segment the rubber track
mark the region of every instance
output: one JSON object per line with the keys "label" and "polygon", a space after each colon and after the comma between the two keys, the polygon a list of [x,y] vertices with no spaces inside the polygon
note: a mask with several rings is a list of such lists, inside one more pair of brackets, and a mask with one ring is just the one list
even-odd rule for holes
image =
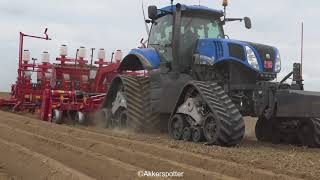
{"label": "rubber track", "polygon": [[233,146],[239,144],[243,138],[245,133],[245,125],[242,116],[237,108],[229,97],[222,88],[216,83],[210,82],[206,82],[192,81],[191,83],[198,91],[202,97],[207,103],[211,110],[217,117],[220,122],[221,126],[220,128],[220,132],[218,132],[218,137],[216,142],[209,142],[207,143],[225,146]]}
{"label": "rubber track", "polygon": [[310,146],[315,147],[320,147],[320,118],[313,118],[309,119],[311,120],[314,126],[313,144]]}
{"label": "rubber track", "polygon": [[133,122],[131,125],[134,129],[134,130],[146,132],[151,131],[158,131],[159,129],[160,120],[158,114],[153,112],[152,111],[151,99],[150,94],[150,82],[147,77],[125,76],[121,76],[121,79],[124,86],[125,90],[126,99],[127,103],[128,121]]}

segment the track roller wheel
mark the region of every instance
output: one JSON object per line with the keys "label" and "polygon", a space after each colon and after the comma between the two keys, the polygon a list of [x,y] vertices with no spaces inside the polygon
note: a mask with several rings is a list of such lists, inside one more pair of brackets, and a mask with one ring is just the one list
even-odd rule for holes
{"label": "track roller wheel", "polygon": [[171,123],[172,123],[171,125],[172,129],[171,127],[171,131],[170,133],[173,139],[177,140],[181,140],[183,135],[185,125],[184,124],[184,119],[183,115],[179,114],[177,114],[173,116]]}
{"label": "track roller wheel", "polygon": [[204,131],[204,135],[207,141],[210,142],[216,142],[217,137],[218,127],[217,122],[213,114],[211,113],[206,117],[203,127]]}
{"label": "track roller wheel", "polygon": [[204,138],[203,131],[201,127],[194,127],[192,131],[192,141],[196,143],[202,142]]}
{"label": "track roller wheel", "polygon": [[190,141],[192,136],[192,131],[190,127],[185,127],[183,133],[183,140],[186,141]]}
{"label": "track roller wheel", "polygon": [[320,118],[309,118],[311,119],[300,120],[298,126],[298,136],[300,141],[303,146],[307,146],[313,148],[320,147]]}
{"label": "track roller wheel", "polygon": [[52,122],[56,124],[62,124],[62,113],[63,115],[62,111],[58,110],[59,109],[54,109],[52,112]]}

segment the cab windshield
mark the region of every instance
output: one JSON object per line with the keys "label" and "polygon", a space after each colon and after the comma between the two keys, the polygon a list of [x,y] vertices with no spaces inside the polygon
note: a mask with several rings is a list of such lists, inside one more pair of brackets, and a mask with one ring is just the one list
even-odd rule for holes
{"label": "cab windshield", "polygon": [[223,38],[224,36],[222,27],[220,23],[220,20],[214,17],[210,16],[198,16],[194,14],[189,14],[191,15],[186,14],[188,15],[182,15],[181,21],[181,25],[180,48],[180,53],[179,51],[180,56],[187,64],[192,62],[192,57],[195,52],[197,41],[198,39],[217,38]]}
{"label": "cab windshield", "polygon": [[182,36],[187,36],[191,37],[195,39],[214,38],[224,37],[223,36],[223,34],[221,26],[219,25],[219,21],[211,17],[207,16],[202,16],[204,17],[198,16],[191,16],[185,15],[187,16],[182,16],[181,27],[181,32]]}

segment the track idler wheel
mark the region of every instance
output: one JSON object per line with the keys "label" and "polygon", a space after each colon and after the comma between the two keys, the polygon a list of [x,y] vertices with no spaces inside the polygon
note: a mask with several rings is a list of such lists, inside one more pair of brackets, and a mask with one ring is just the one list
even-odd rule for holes
{"label": "track idler wheel", "polygon": [[268,120],[264,118],[259,118],[256,124],[255,129],[255,134],[258,141],[267,142],[271,142],[272,140],[272,120]]}
{"label": "track idler wheel", "polygon": [[62,114],[63,114],[61,110],[55,109],[52,111],[52,122],[56,124],[62,124]]}
{"label": "track idler wheel", "polygon": [[173,139],[177,140],[181,140],[183,138],[183,134],[185,126],[184,119],[183,115],[179,114],[177,114],[173,116],[171,123],[171,130],[170,128],[171,132],[170,133]]}
{"label": "track idler wheel", "polygon": [[192,131],[192,141],[196,143],[202,142],[204,138],[203,131],[201,127],[194,127]]}
{"label": "track idler wheel", "polygon": [[313,148],[320,147],[320,118],[309,118],[311,119],[300,120],[298,126],[298,136],[301,143],[301,145],[306,146]]}

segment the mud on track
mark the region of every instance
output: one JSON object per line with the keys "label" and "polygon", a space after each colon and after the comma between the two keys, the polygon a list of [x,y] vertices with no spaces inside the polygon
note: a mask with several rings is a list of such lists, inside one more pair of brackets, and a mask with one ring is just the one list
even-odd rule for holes
{"label": "mud on track", "polygon": [[[141,170],[162,171],[175,171],[184,172],[184,179],[293,179],[305,178],[312,179],[319,177],[320,159],[320,151],[288,146],[278,146],[256,143],[253,137],[248,136],[239,147],[233,148],[210,147],[199,144],[195,144],[168,140],[164,134],[156,135],[133,134],[89,127],[59,126],[27,117],[0,111],[0,178],[25,179],[138,179],[144,179],[137,176],[137,172]],[[283,162],[284,167],[278,164]]]}

